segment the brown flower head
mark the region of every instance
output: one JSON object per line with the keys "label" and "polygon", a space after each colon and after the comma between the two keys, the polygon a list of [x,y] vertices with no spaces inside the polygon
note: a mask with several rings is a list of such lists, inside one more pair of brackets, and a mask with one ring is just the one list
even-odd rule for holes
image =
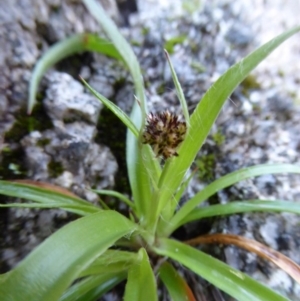
{"label": "brown flower head", "polygon": [[143,144],[150,144],[155,152],[156,156],[163,156],[164,159],[174,156],[178,156],[176,150],[178,146],[184,139],[186,132],[186,124],[184,121],[180,121],[178,116],[168,111],[164,111],[155,114],[151,112],[147,117],[147,121],[145,129],[143,135]]}

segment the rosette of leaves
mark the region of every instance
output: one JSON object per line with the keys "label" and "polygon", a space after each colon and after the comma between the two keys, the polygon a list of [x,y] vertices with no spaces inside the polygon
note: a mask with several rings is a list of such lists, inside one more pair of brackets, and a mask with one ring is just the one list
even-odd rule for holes
{"label": "rosette of leaves", "polygon": [[[186,176],[189,169],[206,138],[225,101],[246,76],[280,44],[299,31],[300,27],[289,30],[260,47],[223,74],[204,95],[193,113],[189,116],[183,93],[168,56],[168,60],[185,121],[181,122],[171,113],[149,114],[147,122],[147,108],[140,66],[132,50],[115,25],[107,16],[98,2],[91,0],[83,0],[91,14],[98,20],[110,41],[87,34],[72,37],[53,46],[38,62],[32,76],[30,87],[29,113],[33,107],[39,80],[50,65],[74,52],[86,50],[102,52],[123,61],[134,81],[135,94],[140,103],[135,102],[130,116],[83,81],[92,93],[123,121],[128,128],[126,143],[126,158],[132,198],[130,199],[116,191],[99,191],[99,193],[117,197],[128,205],[128,216],[123,215],[115,211],[93,205],[63,190],[45,184],[0,181],[0,194],[26,199],[32,202],[1,205],[5,207],[60,208],[82,216],[60,229],[43,242],[14,269],[0,276],[0,301],[21,300],[41,301],[96,300],[120,282],[126,280],[124,301],[147,300],[158,300],[157,291],[158,282],[164,284],[173,300],[197,300],[186,280],[180,275],[173,265],[174,261],[205,279],[217,288],[241,301],[265,300],[289,300],[239,271],[191,246],[195,244],[210,243],[235,244],[272,261],[300,283],[299,267],[285,256],[254,241],[231,235],[219,234],[197,237],[192,241],[185,243],[170,238],[173,232],[185,223],[207,217],[254,211],[264,211],[300,213],[300,205],[282,200],[246,200],[200,208],[200,204],[219,190],[244,179],[270,173],[300,173],[300,166],[287,164],[259,165],[238,170],[215,180],[181,207],[177,205],[191,178]],[[166,136],[167,144],[157,137],[157,131]],[[166,160],[162,167],[160,163],[160,154]]]}

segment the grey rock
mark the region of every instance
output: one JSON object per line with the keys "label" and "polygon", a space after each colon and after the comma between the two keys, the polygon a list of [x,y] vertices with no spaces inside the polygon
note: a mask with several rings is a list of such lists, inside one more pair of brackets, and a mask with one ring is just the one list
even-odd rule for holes
{"label": "grey rock", "polygon": [[37,225],[41,230],[38,234],[42,237],[47,237],[52,234],[55,229],[54,219],[55,215],[55,211],[49,211],[51,212],[45,211],[41,211],[38,217]]}
{"label": "grey rock", "polygon": [[8,101],[6,97],[4,96],[6,95],[1,94],[0,97],[0,114],[2,115],[6,114],[4,113],[7,112],[8,106]]}
{"label": "grey rock", "polygon": [[70,123],[65,125],[64,128],[65,128],[65,132],[59,132],[63,135],[66,134],[71,136],[74,142],[75,141],[82,141],[87,143],[93,140],[96,134],[96,126],[81,122],[73,122],[75,123]]}
{"label": "grey rock", "polygon": [[16,259],[18,255],[16,250],[12,248],[4,248],[2,252],[2,260],[6,262],[9,266],[15,266],[16,264]]}
{"label": "grey rock", "polygon": [[254,130],[252,136],[253,134],[253,139],[255,144],[262,147],[266,144],[266,140],[272,132],[274,129],[274,123],[273,121],[265,120],[263,121],[259,121],[256,128]]}
{"label": "grey rock", "polygon": [[[30,177],[36,180],[45,181],[49,180],[51,173],[49,169],[49,163],[54,162],[60,164],[63,169],[62,174],[57,177],[53,182],[58,183],[63,182],[59,185],[70,188],[74,185],[86,185],[104,188],[114,186],[114,175],[117,170],[117,164],[113,156],[108,148],[97,144],[93,142],[95,134],[95,127],[81,122],[76,122],[72,124],[61,125],[53,130],[48,130],[42,133],[38,132],[33,132],[22,140],[22,145],[25,149],[27,166],[30,171]],[[42,141],[48,141],[45,146],[40,146]]]}
{"label": "grey rock", "polygon": [[237,46],[247,46],[253,39],[253,34],[251,29],[247,26],[239,22],[234,22],[234,23],[229,29],[226,35],[227,38],[230,42],[231,43]]}
{"label": "grey rock", "polygon": [[[4,55],[6,55],[7,64],[12,67],[31,67],[35,62],[38,56],[38,50],[34,39],[32,35],[28,32],[23,29],[19,24],[15,23],[11,24],[12,23],[7,23],[3,25],[1,36],[5,39],[6,43],[5,48],[8,52],[4,51]],[[22,39],[19,37],[22,36]]]}
{"label": "grey rock", "polygon": [[281,234],[281,230],[283,229],[283,225],[282,224],[281,219],[275,216],[268,216],[260,227],[259,231],[263,240],[264,240],[267,245],[276,250],[278,249],[278,245],[277,242],[278,238]]}
{"label": "grey rock", "polygon": [[[259,190],[262,189],[272,189],[276,184],[276,179],[274,175],[265,175],[255,178],[255,185]],[[272,190],[268,190],[269,194],[272,195]]]}
{"label": "grey rock", "polygon": [[63,120],[68,121],[83,120],[94,124],[97,122],[102,105],[94,96],[85,93],[82,85],[68,74],[56,72],[51,72],[48,76],[48,88],[46,92],[46,97],[43,102],[48,115],[54,120]]}
{"label": "grey rock", "polygon": [[69,171],[63,171],[62,174],[55,179],[54,180],[54,184],[55,184],[62,187],[69,189],[71,189],[74,182],[75,182],[74,175]]}
{"label": "grey rock", "polygon": [[269,284],[271,288],[279,290],[280,293],[286,294],[286,292],[290,292],[294,289],[294,285],[293,281],[285,272],[281,270],[277,270],[272,273],[272,275],[270,275]]}
{"label": "grey rock", "polygon": [[105,75],[96,75],[92,77],[91,78],[89,81],[89,85],[90,85],[98,92],[105,97],[109,99],[114,95],[114,91],[113,87],[109,82]]}
{"label": "grey rock", "polygon": [[41,132],[34,131],[27,136],[22,139],[21,143],[25,150],[26,158],[26,164],[29,170],[28,176],[36,180],[45,180],[49,178],[48,169],[48,164],[50,163],[51,159],[50,155],[46,154],[41,148],[37,146],[38,142],[42,137]]}
{"label": "grey rock", "polygon": [[129,116],[131,111],[134,101],[135,103],[133,88],[134,87],[130,84],[126,84],[118,90],[115,96],[115,102],[118,106],[120,108],[126,113],[127,113]]}
{"label": "grey rock", "polygon": [[84,162],[84,166],[86,174],[86,178],[90,186],[96,187],[97,189],[101,189],[114,186],[114,176],[117,171],[118,167],[117,163],[109,148],[94,143],[90,145],[85,157]]}
{"label": "grey rock", "polygon": [[10,104],[8,108],[9,112],[13,113],[25,107],[27,99],[28,93],[28,85],[30,77],[30,73],[28,70],[21,68],[14,68],[10,71],[9,75],[9,79],[11,82],[10,90],[9,88],[6,92],[6,96],[9,101],[9,105]]}

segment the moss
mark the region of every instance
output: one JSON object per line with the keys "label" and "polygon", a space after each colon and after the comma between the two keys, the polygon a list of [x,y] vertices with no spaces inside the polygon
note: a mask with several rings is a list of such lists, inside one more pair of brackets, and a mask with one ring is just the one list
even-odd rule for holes
{"label": "moss", "polygon": [[192,61],[190,65],[192,69],[193,68],[196,71],[200,73],[202,73],[206,71],[206,69],[201,63],[196,61]]}
{"label": "moss", "polygon": [[[147,89],[151,87],[151,82],[149,80],[145,79],[144,80],[144,85],[145,89]],[[146,74],[146,71],[142,69],[142,74]]]}
{"label": "moss", "polygon": [[214,178],[214,173],[213,173],[215,166],[216,163],[214,154],[207,154],[209,155],[205,155],[195,161],[196,165],[198,168],[198,176],[201,181],[208,182],[212,181]]}
{"label": "moss", "polygon": [[257,81],[255,76],[253,75],[248,75],[241,84],[242,89],[242,93],[247,96],[249,94],[249,90],[253,90],[260,89],[261,87],[260,83]]}
{"label": "moss", "polygon": [[114,91],[119,91],[123,86],[124,88],[125,82],[126,84],[126,79],[123,77],[118,78],[116,81],[115,81],[113,85]]}
{"label": "moss", "polygon": [[64,169],[62,164],[59,162],[55,161],[51,161],[50,163],[49,161],[48,167],[47,165],[48,169],[49,175],[54,178],[58,177],[59,176],[63,173]]}
{"label": "moss", "polygon": [[142,44],[140,44],[142,43],[136,40],[133,40],[133,38],[130,42],[130,43],[132,46],[136,46],[141,47]]}
{"label": "moss", "polygon": [[50,139],[46,138],[40,138],[37,142],[37,146],[42,147],[46,146],[47,144],[48,146],[51,141]]}
{"label": "moss", "polygon": [[241,84],[242,86],[248,89],[260,89],[261,86],[256,79],[257,78],[253,75],[248,75]]}
{"label": "moss", "polygon": [[24,157],[24,152],[21,147],[11,150],[7,148],[3,150],[1,154],[2,158],[0,166],[0,179],[11,179],[9,180],[17,179],[21,179],[26,178],[27,171],[26,168],[24,160],[25,156]]}
{"label": "moss", "polygon": [[[43,131],[47,129],[52,128],[52,123],[50,119],[46,114],[41,103],[37,103],[35,106],[31,115],[28,115],[25,107],[22,108],[14,114],[16,120],[11,129],[4,134],[4,139],[8,146],[11,142],[15,147],[12,149],[6,148],[2,150],[1,157],[2,157],[0,169],[0,179],[18,179],[25,178],[27,173],[26,165],[24,160],[25,156],[24,152],[20,146],[20,142],[22,138],[28,134],[33,131]],[[39,97],[42,97],[40,93]]]}
{"label": "moss", "polygon": [[18,142],[25,136],[31,132],[36,130],[39,131],[43,131],[47,129],[52,128],[52,123],[50,119],[46,114],[43,109],[42,105],[39,103],[35,106],[31,115],[27,115],[26,108],[21,109],[15,114],[16,120],[13,126],[10,130],[6,132],[4,137],[6,142]]}
{"label": "moss", "polygon": [[165,42],[164,47],[168,52],[170,54],[171,54],[175,51],[174,50],[175,45],[179,44],[183,44],[183,43],[187,38],[187,36],[185,35],[180,35],[171,38]]}
{"label": "moss", "polygon": [[191,14],[200,10],[201,5],[202,1],[198,0],[184,0],[186,1],[182,1],[182,6],[183,10],[184,10],[190,14]]}
{"label": "moss", "polygon": [[257,113],[258,114],[260,114],[262,112],[262,108],[261,108],[260,104],[254,104],[256,103],[252,104],[253,111]]}
{"label": "moss", "polygon": [[87,121],[83,118],[81,118],[83,117],[79,115],[83,115],[79,113],[81,112],[78,112],[77,116],[75,113],[72,117],[72,114],[70,114],[66,117],[63,118],[64,125],[65,124],[71,124],[77,121],[82,120]]}
{"label": "moss", "polygon": [[280,69],[278,70],[278,74],[280,77],[284,77],[285,75],[285,71]]}
{"label": "moss", "polygon": [[225,141],[225,137],[219,129],[215,134],[212,135],[212,138],[214,142],[215,142],[217,146],[221,146],[224,142]]}
{"label": "moss", "polygon": [[150,29],[147,27],[143,27],[141,31],[142,35],[145,36],[150,32]]}
{"label": "moss", "polygon": [[165,91],[165,84],[163,83],[161,84],[157,87],[156,91],[158,95],[162,95]]}
{"label": "moss", "polygon": [[199,44],[194,42],[193,40],[189,40],[189,45],[192,53],[194,54],[198,54],[199,50]]}

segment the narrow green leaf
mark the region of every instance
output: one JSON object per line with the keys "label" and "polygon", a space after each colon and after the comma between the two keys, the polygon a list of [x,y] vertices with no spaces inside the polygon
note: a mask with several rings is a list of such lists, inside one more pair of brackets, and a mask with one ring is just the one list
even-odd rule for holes
{"label": "narrow green leaf", "polygon": [[173,80],[176,90],[178,98],[180,102],[184,117],[187,124],[187,127],[189,127],[190,121],[190,119],[187,104],[183,91],[181,86],[174,68],[171,61],[168,53],[167,50],[164,50],[171,72]]}
{"label": "narrow green leaf", "polygon": [[47,50],[47,52],[40,58],[33,71],[30,82],[29,90],[28,113],[29,115],[32,110],[35,103],[35,99],[38,86],[42,77],[47,70],[52,66],[61,60],[71,55],[85,51],[93,51],[101,53],[117,59],[121,60],[122,58],[112,43],[95,35],[89,34],[77,34],[55,44]]}
{"label": "narrow green leaf", "polygon": [[[129,130],[127,131],[126,144],[126,159],[129,179],[134,202],[137,210],[135,215],[140,218],[142,226],[146,229],[150,229],[149,233],[153,233],[154,225],[156,225],[159,216],[155,213],[157,213],[158,200],[157,195],[158,191],[157,189],[158,183],[161,173],[161,168],[158,159],[154,157],[153,152],[150,146],[142,144],[142,132],[140,133],[138,141]],[[135,124],[141,124],[141,116],[138,103],[136,102],[133,107],[131,114],[131,118]]]}
{"label": "narrow green leaf", "polygon": [[134,209],[134,203],[132,201],[122,194],[116,191],[108,190],[91,190],[94,192],[101,195],[106,195],[115,197],[119,199],[129,206],[130,207]]}
{"label": "narrow green leaf", "polygon": [[233,66],[218,79],[205,94],[191,116],[190,121],[190,127],[187,136],[180,146],[178,152],[179,156],[167,162],[163,170],[159,183],[159,187],[161,190],[160,204],[159,213],[170,200],[174,192],[182,181],[188,169],[191,165],[197,153],[200,149],[208,134],[224,103],[234,90],[258,64],[262,61],[275,49],[282,43],[300,30],[299,26],[280,35],[273,39],[256,50],[238,63]]}
{"label": "narrow green leaf", "polygon": [[86,214],[94,213],[101,210],[99,207],[97,211],[95,211],[94,208],[89,207],[91,206],[75,205],[67,205],[64,203],[55,203],[57,204],[49,203],[11,203],[7,204],[0,204],[0,208],[27,208],[44,209],[52,209],[57,208],[62,209],[69,212],[83,216],[88,215]]}
{"label": "narrow green leaf", "polygon": [[160,268],[159,271],[159,276],[162,281],[167,288],[167,289],[172,300],[173,301],[194,301],[196,300],[186,282],[179,274],[170,263],[166,262],[164,262]]}
{"label": "narrow green leaf", "polygon": [[113,244],[118,239],[135,231],[136,226],[127,219],[118,213],[113,211],[102,211],[79,219],[70,223],[56,232],[48,238],[32,252],[13,270],[8,275],[0,284],[0,301],[20,300],[41,301],[55,301],[59,299],[63,293],[84,269]]}
{"label": "narrow green leaf", "polygon": [[[83,299],[81,300],[88,301],[88,295],[94,294],[94,290],[97,289],[97,298],[101,297],[101,296],[112,288],[120,282],[126,278],[127,273],[123,271],[118,273],[105,273],[105,274],[88,277],[76,283],[69,288],[59,300],[60,301],[73,301]],[[89,298],[94,297],[93,295]],[[100,290],[101,287],[101,292]]]}
{"label": "narrow green leaf", "polygon": [[160,218],[157,229],[157,233],[162,234],[160,233],[165,233],[166,229],[170,228],[169,227],[170,221],[171,220],[183,194],[188,186],[191,180],[195,174],[196,170],[189,175],[189,176],[181,185],[176,193],[176,194],[169,204],[166,205],[162,212],[162,218]]}
{"label": "narrow green leaf", "polygon": [[125,269],[126,270],[136,261],[137,257],[137,253],[133,252],[124,251],[116,250],[108,250],[98,258],[89,266],[80,273],[79,278],[81,277],[93,275],[97,274],[101,274],[108,271],[111,272],[119,272]]}
{"label": "narrow green leaf", "polygon": [[160,242],[159,247],[155,249],[157,253],[163,256],[167,256],[178,262],[205,279],[209,282],[239,301],[268,301],[272,300],[281,301],[287,301],[289,300],[280,295],[241,272],[210,256],[183,243],[168,239],[161,239]]}
{"label": "narrow green leaf", "polygon": [[124,63],[123,57],[112,42],[95,34],[83,34],[84,40],[83,39],[84,47],[85,47],[84,51],[91,51],[100,53],[107,56],[111,58],[113,58]]}
{"label": "narrow green leaf", "polygon": [[300,214],[300,204],[293,202],[289,201],[273,200],[246,200],[241,202],[237,201],[234,201],[227,204],[223,204],[211,205],[207,207],[200,208],[196,208],[189,213],[181,222],[180,224],[184,224],[191,221],[214,216],[219,216],[239,213],[252,212],[288,212],[298,214]]}
{"label": "narrow green leaf", "polygon": [[98,199],[100,206],[101,204],[101,208],[104,210],[110,210],[111,208],[100,198]]}
{"label": "narrow green leaf", "polygon": [[99,2],[94,0],[83,0],[83,1],[91,15],[93,16],[102,27],[104,31],[112,42],[115,47],[118,51],[122,57],[130,72],[133,78],[135,89],[135,93],[141,104],[141,108],[143,119],[145,119],[146,111],[146,106],[144,94],[144,89],[143,80],[139,64],[135,55],[130,45],[121,34],[115,24],[107,15]]}
{"label": "narrow green leaf", "polygon": [[81,76],[80,78],[81,80],[84,84],[97,99],[99,100],[109,109],[124,123],[127,128],[131,130],[135,137],[138,137],[139,133],[139,132],[134,124],[124,111],[122,111],[119,107],[92,88]]}
{"label": "narrow green leaf", "polygon": [[137,129],[141,130],[138,140],[128,131],[126,145],[127,145],[126,154],[129,178],[135,204],[137,210],[136,214],[144,219],[146,213],[148,213],[147,206],[150,202],[151,183],[149,180],[149,175],[153,183],[157,182],[156,176],[160,176],[160,168],[157,160],[153,157],[153,153],[149,147],[142,147],[141,142],[141,135],[145,125],[146,115],[147,109],[145,100],[143,80],[140,67],[136,57],[132,49],[128,43],[120,33],[114,23],[105,13],[100,3],[93,0],[84,0],[84,2],[89,11],[102,27],[109,38],[120,53],[132,76],[135,88],[135,93],[140,105],[135,103],[130,117]]}
{"label": "narrow green leaf", "polygon": [[[148,211],[148,205],[150,204],[151,196],[151,183],[146,169],[143,161],[139,142],[133,134],[129,131],[127,131],[126,142],[126,156],[127,168],[129,180],[134,202],[136,207],[136,214],[143,219],[144,219]],[[140,123],[141,114],[137,103],[135,103],[132,110],[131,114],[131,118],[136,124]]]}
{"label": "narrow green leaf", "polygon": [[[149,230],[153,232],[158,220],[161,215],[160,223],[161,221],[160,226],[163,227],[165,223],[167,223],[173,214],[178,200],[177,195],[163,208],[163,212],[159,216],[158,207],[159,203],[158,202],[159,199],[158,196],[160,192],[156,191],[156,192],[152,194],[151,206],[147,210],[148,214],[146,219],[148,223],[146,226]],[[167,51],[165,50],[166,57],[170,67],[173,80],[176,90],[178,98],[180,102],[185,120],[189,126],[189,115],[186,101],[179,81],[178,80],[176,73],[174,69]],[[156,177],[154,183],[155,191],[157,188],[157,183],[159,178]],[[149,175],[153,174],[153,172],[148,172]],[[154,159],[149,161],[153,161],[158,162]],[[156,174],[159,175],[161,174]]]}
{"label": "narrow green leaf", "polygon": [[[141,142],[141,133],[138,140],[134,137],[130,131],[127,131],[126,144],[126,159],[129,179],[134,202],[137,210],[136,215],[141,218],[142,223],[148,223],[151,218],[157,219],[155,214],[157,211],[157,206],[156,204],[158,200],[153,200],[154,192],[157,188],[159,178],[161,174],[161,168],[159,164],[158,159],[154,157],[152,149],[149,145],[143,145]],[[140,118],[142,117],[137,103],[135,103],[131,113],[131,119],[137,124],[141,124]]]}
{"label": "narrow green leaf", "polygon": [[88,292],[84,294],[75,301],[98,301],[100,297],[104,295],[105,293],[109,291],[118,284],[123,281],[125,277],[122,276],[124,275],[118,275],[108,280],[97,287],[96,287]]}
{"label": "narrow green leaf", "polygon": [[174,49],[175,45],[179,44],[183,44],[184,41],[187,40],[187,35],[183,35],[185,34],[181,35],[180,35],[173,37],[170,38],[165,42],[164,47],[168,52],[172,54],[174,53]]}
{"label": "narrow green leaf", "polygon": [[140,249],[138,253],[139,259],[129,270],[127,284],[126,284],[124,301],[140,301],[149,300],[153,301],[157,300],[157,296],[156,283],[154,275],[151,267],[147,253],[144,249]]}
{"label": "narrow green leaf", "polygon": [[[196,172],[196,170],[194,170],[187,178],[182,184],[178,190],[175,196],[175,199],[176,200],[172,201],[172,213],[174,213],[179,203],[181,198],[186,190],[191,180],[195,174]],[[169,221],[169,218],[168,219]]]}
{"label": "narrow green leaf", "polygon": [[[40,205],[33,204],[28,206],[29,207],[41,208],[45,206],[44,208],[51,208],[60,207],[68,211],[83,215],[97,212],[101,209],[86,201],[82,199],[65,195],[65,194],[31,185],[22,183],[5,181],[0,181],[0,194],[29,200],[35,202],[40,203]],[[1,204],[0,207],[17,207],[17,205],[13,204]],[[26,204],[20,204],[19,208],[24,206]]]}
{"label": "narrow green leaf", "polygon": [[196,195],[183,205],[183,206],[175,215],[172,219],[167,227],[169,227],[168,229],[166,228],[164,233],[168,235],[171,233],[182,224],[182,220],[197,206],[220,190],[246,179],[267,174],[290,173],[300,173],[300,166],[288,164],[264,164],[260,165],[249,167],[238,170],[228,174],[216,180],[199,192]]}

